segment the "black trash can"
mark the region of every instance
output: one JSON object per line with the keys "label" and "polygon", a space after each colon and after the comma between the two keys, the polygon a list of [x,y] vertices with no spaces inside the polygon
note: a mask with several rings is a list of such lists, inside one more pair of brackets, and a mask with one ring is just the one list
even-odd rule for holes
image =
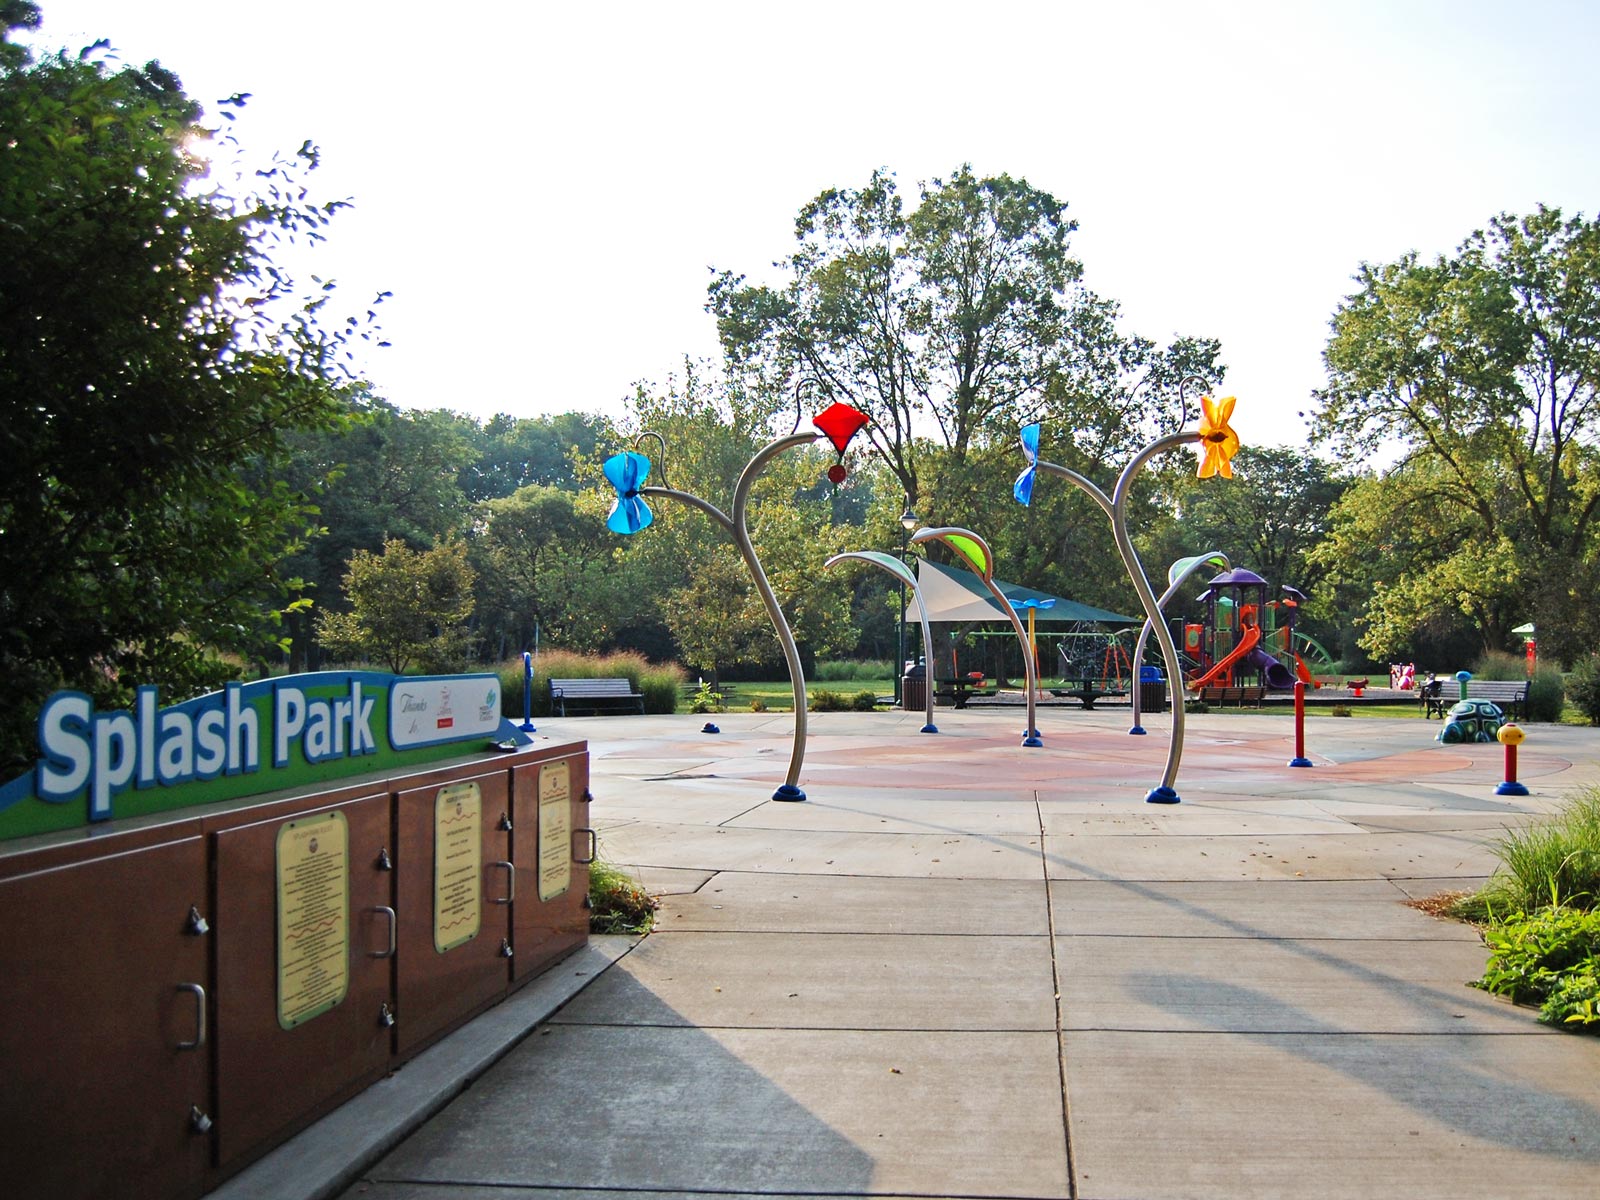
{"label": "black trash can", "polygon": [[1141,713],[1159,713],[1167,710],[1167,686],[1161,668],[1151,665],[1145,665],[1140,668],[1139,691],[1140,709]]}
{"label": "black trash can", "polygon": [[927,697],[927,688],[926,667],[921,663],[907,666],[901,680],[902,688],[902,706],[905,711],[922,711],[926,709]]}

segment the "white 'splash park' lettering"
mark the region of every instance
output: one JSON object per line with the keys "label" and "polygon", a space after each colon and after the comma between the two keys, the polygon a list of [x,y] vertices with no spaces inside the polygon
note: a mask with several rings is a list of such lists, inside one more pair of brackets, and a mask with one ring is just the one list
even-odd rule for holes
{"label": "white 'splash park' lettering", "polygon": [[[174,789],[211,782],[205,801],[282,787],[273,777],[316,767],[326,777],[386,767],[392,761],[476,738],[523,740],[502,724],[499,681],[492,675],[398,677],[372,672],[326,672],[228,684],[222,691],[162,708],[156,686],[140,686],[130,709],[99,711],[90,697],[74,690],[55,693],[41,709],[37,726],[39,756],[32,771],[0,787],[0,837],[64,826],[62,821],[37,814],[26,806],[40,802],[52,810],[77,802],[83,805],[82,819],[97,823],[114,817],[114,798],[129,789]],[[154,794],[140,800],[139,811],[182,805],[178,797],[157,800]],[[227,778],[261,772],[261,780],[228,785]]]}

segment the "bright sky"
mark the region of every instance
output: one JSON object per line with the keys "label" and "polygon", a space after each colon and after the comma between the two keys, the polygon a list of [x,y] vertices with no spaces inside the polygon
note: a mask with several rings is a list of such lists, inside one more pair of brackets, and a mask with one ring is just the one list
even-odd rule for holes
{"label": "bright sky", "polygon": [[896,171],[904,192],[969,160],[980,173],[1011,172],[1069,202],[1088,285],[1123,304],[1127,328],[1163,341],[1178,333],[1220,337],[1245,442],[1303,444],[1302,411],[1319,383],[1328,320],[1360,262],[1450,251],[1493,214],[1548,204],[1593,216],[1600,193],[1600,6],[1577,0],[1340,0],[1336,3],[945,0],[555,4],[487,0],[427,6],[372,0],[44,0],[41,45],[77,47],[106,36],[130,63],[158,57],[203,104],[240,90],[254,95],[235,131],[261,158],[313,138],[324,150],[323,192],[354,199],[314,261],[358,310],[379,289],[395,293],[381,312],[391,348],[373,353],[364,373],[400,406],[528,415],[573,410],[615,412],[636,379],[663,380],[687,355],[716,355],[714,322],[703,310],[709,265],[776,281],[769,264],[789,251],[796,211],[823,188],[861,186],[876,165]]}

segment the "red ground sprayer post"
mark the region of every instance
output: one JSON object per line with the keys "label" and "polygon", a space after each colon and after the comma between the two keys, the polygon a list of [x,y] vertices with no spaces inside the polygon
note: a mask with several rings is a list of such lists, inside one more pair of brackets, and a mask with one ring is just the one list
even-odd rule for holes
{"label": "red ground sprayer post", "polygon": [[1312,767],[1312,763],[1305,755],[1304,725],[1305,713],[1305,681],[1297,680],[1294,685],[1295,744],[1295,756],[1287,765],[1291,767]]}
{"label": "red ground sprayer post", "polygon": [[1528,789],[1517,780],[1517,747],[1525,738],[1524,731],[1515,723],[1507,722],[1498,729],[1497,737],[1504,747],[1504,779],[1495,789],[1496,795],[1528,795]]}

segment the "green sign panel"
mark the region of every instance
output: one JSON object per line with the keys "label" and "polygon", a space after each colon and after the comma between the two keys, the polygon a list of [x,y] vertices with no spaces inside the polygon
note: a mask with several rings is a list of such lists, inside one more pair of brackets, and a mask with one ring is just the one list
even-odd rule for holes
{"label": "green sign panel", "polygon": [[369,672],[320,672],[229,685],[221,691],[162,708],[156,687],[141,687],[131,710],[98,711],[89,697],[79,692],[57,692],[38,717],[38,760],[34,769],[0,788],[0,840],[318,784],[350,776],[459,755],[476,743],[528,741],[501,713],[500,683],[494,674],[415,677]]}

